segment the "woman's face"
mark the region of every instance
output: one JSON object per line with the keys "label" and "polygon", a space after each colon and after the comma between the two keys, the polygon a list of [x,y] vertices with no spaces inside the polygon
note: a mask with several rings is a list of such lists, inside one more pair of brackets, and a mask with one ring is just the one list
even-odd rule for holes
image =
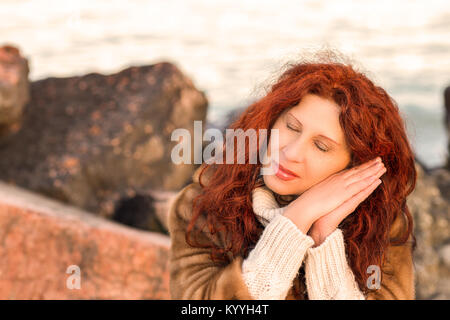
{"label": "woman's face", "polygon": [[[263,175],[266,186],[276,193],[283,195],[299,195],[329,176],[346,168],[351,161],[351,153],[345,140],[344,133],[339,122],[340,107],[334,102],[315,95],[310,94],[303,97],[300,103],[282,113],[271,129],[279,129],[279,146],[278,150],[279,164],[298,176],[292,179],[277,175]],[[276,169],[271,158],[271,134],[267,154],[272,161],[263,167],[267,168],[271,166]]]}

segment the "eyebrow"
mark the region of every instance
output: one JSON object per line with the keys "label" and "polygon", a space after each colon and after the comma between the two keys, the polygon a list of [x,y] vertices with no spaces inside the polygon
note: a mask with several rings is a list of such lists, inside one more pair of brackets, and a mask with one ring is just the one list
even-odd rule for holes
{"label": "eyebrow", "polygon": [[[337,145],[340,146],[340,144],[334,140],[322,134],[319,135],[319,136],[331,141],[332,142]],[[303,125],[300,120],[297,119],[292,113],[288,112],[287,111],[287,115],[289,115],[293,117],[298,123],[303,126]]]}

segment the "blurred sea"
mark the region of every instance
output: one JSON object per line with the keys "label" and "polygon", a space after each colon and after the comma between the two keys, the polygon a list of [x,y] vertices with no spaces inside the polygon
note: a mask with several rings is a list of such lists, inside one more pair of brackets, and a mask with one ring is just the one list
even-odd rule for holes
{"label": "blurred sea", "polygon": [[450,82],[450,4],[448,0],[440,1],[431,0],[425,1],[401,0],[391,1],[313,0],[309,1],[227,0],[202,1],[198,0],[76,0],[0,0],[0,44],[15,44],[29,60],[32,80],[53,76],[72,76],[91,72],[112,73],[132,65],[145,65],[163,61],[173,62],[193,80],[196,86],[205,92],[210,103],[208,120],[219,124],[229,110],[245,106],[263,94],[263,88],[276,74],[279,67],[306,51],[328,47],[337,49],[356,61],[376,84],[381,85],[398,103],[407,127],[408,135],[419,159],[429,167],[442,166],[447,154],[447,139],[443,123],[443,90]]}

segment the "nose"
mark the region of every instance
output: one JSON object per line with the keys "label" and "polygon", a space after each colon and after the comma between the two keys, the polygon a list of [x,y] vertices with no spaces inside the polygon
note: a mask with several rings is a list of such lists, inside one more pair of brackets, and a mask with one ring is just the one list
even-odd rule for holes
{"label": "nose", "polygon": [[293,139],[287,144],[282,148],[282,152],[284,155],[286,159],[287,163],[301,163],[305,160],[304,158],[306,153],[306,149],[305,142],[300,138],[295,138],[297,139]]}

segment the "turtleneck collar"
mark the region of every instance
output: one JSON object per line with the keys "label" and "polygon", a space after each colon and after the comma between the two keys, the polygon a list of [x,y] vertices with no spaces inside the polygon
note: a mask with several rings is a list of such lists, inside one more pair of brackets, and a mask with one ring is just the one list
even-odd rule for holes
{"label": "turtleneck collar", "polygon": [[252,194],[252,204],[253,210],[257,218],[261,224],[265,226],[278,214],[282,214],[289,203],[294,200],[297,196],[289,195],[281,195],[277,194],[270,189],[266,185],[262,185],[253,189]]}

